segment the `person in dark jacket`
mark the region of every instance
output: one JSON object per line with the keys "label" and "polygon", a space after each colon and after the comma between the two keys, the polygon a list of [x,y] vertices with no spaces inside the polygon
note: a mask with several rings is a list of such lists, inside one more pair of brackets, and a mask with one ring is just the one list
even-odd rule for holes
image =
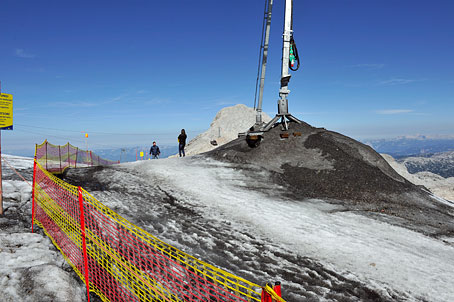
{"label": "person in dark jacket", "polygon": [[184,158],[185,154],[184,148],[186,144],[187,135],[186,134],[184,129],[182,129],[180,135],[178,136],[179,148],[179,155],[181,158],[182,154]]}
{"label": "person in dark jacket", "polygon": [[151,154],[153,159],[158,159],[158,158],[160,154],[160,150],[158,146],[157,147],[156,142],[153,142],[153,144],[150,149],[150,156]]}

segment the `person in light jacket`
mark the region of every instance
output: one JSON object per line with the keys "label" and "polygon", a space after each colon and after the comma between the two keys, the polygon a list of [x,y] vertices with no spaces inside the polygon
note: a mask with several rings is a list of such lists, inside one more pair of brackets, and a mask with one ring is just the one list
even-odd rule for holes
{"label": "person in light jacket", "polygon": [[179,154],[180,158],[182,155],[183,157],[185,156],[185,152],[184,150],[186,143],[187,136],[184,129],[182,129],[180,135],[178,136],[179,148]]}
{"label": "person in light jacket", "polygon": [[153,144],[150,149],[150,155],[152,155],[152,159],[158,159],[161,152],[160,151],[159,147],[157,146],[155,141],[154,140]]}

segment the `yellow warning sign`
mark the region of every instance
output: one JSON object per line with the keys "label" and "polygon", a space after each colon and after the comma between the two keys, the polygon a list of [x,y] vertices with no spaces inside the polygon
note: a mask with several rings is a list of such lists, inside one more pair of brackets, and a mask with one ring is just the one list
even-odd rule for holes
{"label": "yellow warning sign", "polygon": [[13,95],[9,94],[0,93],[0,130],[13,130]]}
{"label": "yellow warning sign", "polygon": [[142,150],[140,153],[140,157],[143,157],[144,156],[144,152]]}

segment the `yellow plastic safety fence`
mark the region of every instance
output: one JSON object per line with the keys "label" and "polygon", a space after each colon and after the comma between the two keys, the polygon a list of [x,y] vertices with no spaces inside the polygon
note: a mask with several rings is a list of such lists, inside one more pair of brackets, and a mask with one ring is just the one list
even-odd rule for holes
{"label": "yellow plastic safety fence", "polygon": [[286,302],[281,296],[280,282],[277,282],[276,286],[274,288],[267,284],[262,289],[262,302],[268,302],[275,301],[282,302]]}
{"label": "yellow plastic safety fence", "polygon": [[[35,161],[33,192],[33,218],[51,239],[80,277],[88,286],[89,290],[96,293],[104,301],[262,301],[262,287],[195,258],[164,242],[129,222],[113,211],[102,204],[86,191],[81,188],[70,185],[54,176]],[[263,289],[277,301],[284,301],[268,286]]]}
{"label": "yellow plastic safety fence", "polygon": [[119,162],[101,158],[93,152],[88,150],[83,150],[71,145],[69,142],[64,145],[54,145],[45,140],[42,144],[36,145],[35,152],[35,157],[39,164],[48,171],[55,174],[63,173],[67,168],[71,167],[75,168],[82,167],[104,165],[109,165],[117,163]]}

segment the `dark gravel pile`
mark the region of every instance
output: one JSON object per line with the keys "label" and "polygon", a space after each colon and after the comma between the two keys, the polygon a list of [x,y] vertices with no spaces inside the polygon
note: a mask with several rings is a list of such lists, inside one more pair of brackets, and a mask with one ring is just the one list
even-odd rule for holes
{"label": "dark gravel pile", "polygon": [[[240,138],[204,154],[218,160],[236,164],[240,169],[243,164],[254,164],[271,171],[273,176],[272,181],[287,188],[288,198],[302,200],[309,198],[317,198],[344,205],[346,210],[354,210],[394,224],[399,225],[433,236],[454,235],[454,214],[452,208],[436,200],[422,188],[410,183],[393,170],[389,164],[376,152],[370,147],[350,138],[335,132],[313,127],[305,123],[300,124],[290,123],[288,132],[278,126],[265,133],[261,142],[257,147],[251,148],[244,138]],[[282,138],[281,133],[287,133],[289,138]]]}

